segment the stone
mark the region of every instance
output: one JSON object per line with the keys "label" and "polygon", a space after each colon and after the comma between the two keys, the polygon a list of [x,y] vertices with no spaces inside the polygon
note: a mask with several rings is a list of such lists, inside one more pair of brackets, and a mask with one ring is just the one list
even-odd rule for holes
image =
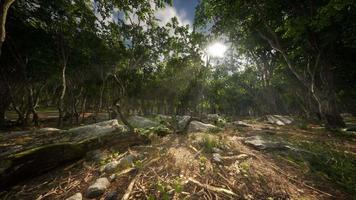
{"label": "stone", "polygon": [[178,122],[178,130],[182,130],[184,129],[186,125],[189,121],[191,118],[191,116],[190,116],[184,115],[186,116],[177,116],[176,119]]}
{"label": "stone", "polygon": [[212,161],[216,163],[217,163],[221,164],[222,162],[222,158],[220,154],[218,153],[213,153]]}
{"label": "stone", "polygon": [[266,117],[268,122],[272,124],[274,124],[282,126],[289,124],[291,124],[293,122],[293,118],[289,117],[290,116],[274,115],[267,115]]}
{"label": "stone", "polygon": [[104,152],[103,152],[100,150],[96,150],[88,152],[86,156],[88,160],[95,161],[93,162],[99,163],[107,159],[108,158],[108,154]]}
{"label": "stone", "polygon": [[269,149],[280,150],[290,149],[288,147],[283,144],[279,142],[275,142],[265,139],[258,135],[257,136],[253,136],[245,138],[244,143],[253,147],[259,150],[265,150]]}
{"label": "stone", "polygon": [[105,200],[117,200],[118,198],[118,192],[114,191],[113,192],[109,192],[105,198]]}
{"label": "stone", "polygon": [[95,183],[88,187],[86,195],[89,198],[95,198],[100,196],[105,193],[105,190],[109,187],[110,183],[107,178],[103,177],[104,178],[98,178],[95,182]]}
{"label": "stone", "polygon": [[134,156],[130,154],[131,155],[128,155],[124,157],[119,160],[119,166],[122,167],[128,167],[132,165],[135,159],[135,157]]}
{"label": "stone", "polygon": [[245,122],[241,121],[237,121],[233,122],[234,127],[235,126],[244,127],[251,127],[253,126]]}
{"label": "stone", "polygon": [[160,125],[159,123],[150,119],[144,117],[138,116],[132,116],[127,119],[128,121],[133,127],[138,128],[145,128],[156,127]]}
{"label": "stone", "polygon": [[117,160],[113,161],[109,163],[108,163],[104,166],[103,171],[107,173],[111,173],[115,171],[118,167],[119,163],[119,161],[115,161]]}
{"label": "stone", "polygon": [[216,147],[213,147],[212,150],[213,153],[222,153],[222,150]]}
{"label": "stone", "polygon": [[188,132],[192,133],[193,132],[206,132],[210,130],[217,129],[218,129],[218,127],[214,125],[210,124],[203,123],[198,121],[192,121],[189,126],[188,131]]}
{"label": "stone", "polygon": [[113,174],[109,176],[109,181],[112,182],[116,179],[116,174]]}
{"label": "stone", "polygon": [[77,193],[68,198],[65,200],[82,200],[82,194],[81,193]]}

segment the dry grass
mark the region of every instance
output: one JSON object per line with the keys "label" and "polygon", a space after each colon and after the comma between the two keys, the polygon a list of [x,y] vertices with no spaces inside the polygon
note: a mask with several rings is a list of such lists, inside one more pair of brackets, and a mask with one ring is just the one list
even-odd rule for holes
{"label": "dry grass", "polygon": [[[303,171],[288,163],[278,163],[269,155],[252,149],[242,144],[240,133],[235,131],[227,131],[216,134],[196,133],[186,135],[168,135],[162,138],[155,138],[150,146],[140,146],[134,147],[129,151],[145,155],[145,159],[140,164],[135,166],[137,170],[131,170],[118,176],[112,184],[103,198],[111,191],[117,191],[120,198],[126,194],[127,199],[246,199],[339,199],[348,198],[342,192],[329,188],[324,192],[317,189],[311,184],[311,180],[306,181]],[[94,180],[100,176],[99,170],[100,166],[83,160],[69,167],[63,167],[37,178],[24,182],[2,196],[3,199],[63,199],[77,192],[85,193],[86,189]],[[217,164],[212,162],[212,154],[203,150],[202,144],[207,136],[219,144],[223,144],[225,149],[221,153],[224,162]],[[258,129],[264,129],[263,125],[259,125]]]}

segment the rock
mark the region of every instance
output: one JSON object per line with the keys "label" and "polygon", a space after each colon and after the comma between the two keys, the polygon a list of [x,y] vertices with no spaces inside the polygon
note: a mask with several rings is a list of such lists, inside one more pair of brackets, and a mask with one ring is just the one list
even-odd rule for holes
{"label": "rock", "polygon": [[114,191],[109,193],[108,194],[105,198],[105,200],[117,200],[118,198],[118,192]]}
{"label": "rock", "polygon": [[207,114],[207,118],[208,120],[213,122],[217,121],[221,118],[219,114]]}
{"label": "rock", "polygon": [[104,152],[103,152],[100,150],[96,150],[88,152],[86,156],[88,160],[95,161],[93,162],[99,163],[107,159],[108,158],[108,154]]}
{"label": "rock", "polygon": [[251,127],[253,126],[245,122],[241,121],[234,121],[236,122],[232,122],[234,126],[247,127]]}
{"label": "rock", "polygon": [[82,200],[82,194],[81,193],[77,193],[72,196],[66,199],[67,200]]}
{"label": "rock", "polygon": [[116,174],[113,174],[109,176],[109,181],[112,182],[116,179]]}
{"label": "rock", "polygon": [[128,155],[124,157],[119,160],[119,166],[122,167],[128,167],[132,165],[135,159],[135,157],[134,156],[130,154],[131,155]]}
{"label": "rock", "polygon": [[210,130],[217,129],[218,129],[218,127],[211,124],[207,124],[197,121],[192,121],[189,126],[188,131],[189,132],[206,132]]}
{"label": "rock", "polygon": [[169,122],[172,120],[172,117],[170,116],[159,114],[155,117],[160,121]]}
{"label": "rock", "polygon": [[183,130],[191,118],[191,116],[176,116],[176,120],[178,121],[178,130]]}
{"label": "rock", "polygon": [[94,184],[88,187],[86,196],[89,198],[95,198],[101,196],[104,192],[105,194],[105,190],[109,187],[110,183],[107,178],[103,177],[105,178],[100,178],[96,180]]}
{"label": "rock", "polygon": [[213,153],[222,153],[222,150],[216,147],[213,147],[212,150]]}
{"label": "rock", "polygon": [[273,115],[267,115],[266,117],[268,122],[272,124],[276,124],[282,126],[286,125],[287,124],[291,124],[293,122],[293,118],[289,117],[289,116]]}
{"label": "rock", "polygon": [[266,149],[282,150],[289,149],[288,146],[285,145],[279,142],[276,142],[270,141],[266,139],[262,138],[263,137],[256,135],[258,136],[253,136],[245,138],[244,143],[249,145],[259,150],[268,150]]}
{"label": "rock", "polygon": [[111,120],[71,129],[57,134],[63,134],[56,140],[51,140],[47,143],[41,143],[24,150],[10,154],[2,154],[0,157],[1,164],[0,169],[0,188],[5,188],[10,187],[23,179],[39,175],[67,162],[76,160],[85,157],[88,152],[101,147],[104,145],[115,145],[119,149],[123,150],[130,146],[148,143],[150,141],[145,137],[129,132],[125,126],[119,125],[117,120]]}
{"label": "rock", "polygon": [[103,167],[103,171],[107,173],[111,173],[115,171],[118,167],[119,163],[119,161],[115,161],[117,160],[113,161],[109,163],[108,163]]}
{"label": "rock", "polygon": [[222,162],[222,158],[220,154],[218,153],[213,153],[212,161],[216,163],[217,163],[221,164]]}
{"label": "rock", "polygon": [[155,127],[160,125],[159,123],[144,117],[138,116],[132,116],[127,119],[128,121],[133,127],[138,128],[144,128]]}

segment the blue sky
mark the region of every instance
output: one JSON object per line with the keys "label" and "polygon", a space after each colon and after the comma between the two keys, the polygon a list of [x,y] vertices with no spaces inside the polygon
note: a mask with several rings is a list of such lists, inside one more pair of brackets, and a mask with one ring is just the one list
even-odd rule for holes
{"label": "blue sky", "polygon": [[192,24],[194,19],[195,7],[197,6],[198,2],[198,0],[174,0],[173,2],[173,6],[177,11],[177,12],[180,16],[185,15],[185,18],[190,21],[191,25]]}
{"label": "blue sky", "polygon": [[172,7],[167,5],[165,8],[160,9],[156,11],[155,15],[157,19],[161,21],[161,25],[165,25],[168,21],[169,22],[172,17],[177,17],[178,21],[181,25],[185,25],[187,24],[192,25],[194,20],[195,8],[198,4],[198,0],[175,0],[173,1],[173,5]]}

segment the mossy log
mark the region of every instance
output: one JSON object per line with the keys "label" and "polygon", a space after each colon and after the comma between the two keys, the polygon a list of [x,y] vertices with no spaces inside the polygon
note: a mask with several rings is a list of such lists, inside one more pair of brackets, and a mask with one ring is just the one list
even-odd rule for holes
{"label": "mossy log", "polygon": [[129,131],[123,126],[118,124],[116,120],[111,120],[109,121],[90,125],[64,131],[63,134],[69,135],[68,140],[69,141],[50,144],[29,149],[0,158],[0,191],[25,179],[41,174],[61,165],[65,163],[79,159],[85,156],[87,152],[101,147],[105,145],[115,145],[116,147],[124,149],[130,146],[140,144],[148,143],[148,140]]}

